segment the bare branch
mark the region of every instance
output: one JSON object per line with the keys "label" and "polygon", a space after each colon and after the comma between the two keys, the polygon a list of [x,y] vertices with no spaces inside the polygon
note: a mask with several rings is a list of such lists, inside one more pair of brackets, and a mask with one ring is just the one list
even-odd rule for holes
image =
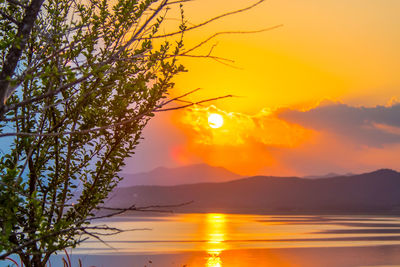
{"label": "bare branch", "polygon": [[[24,132],[4,133],[0,134],[0,138],[2,137],[15,136],[31,136],[50,137],[68,135],[81,135],[99,131],[113,128],[134,122],[141,119],[146,116],[150,115],[151,113],[182,109],[188,107],[195,105],[222,99],[226,98],[233,97],[233,95],[226,95],[222,96],[189,103],[189,104],[171,108],[167,108],[163,109],[164,104],[159,105],[155,108],[151,110],[147,110],[146,112],[139,114],[130,119],[124,120],[120,122],[99,127],[84,130],[80,130],[65,132],[43,133],[30,133]],[[192,91],[193,93],[199,89],[196,89]]]}
{"label": "bare branch", "polygon": [[180,99],[184,97],[194,93],[200,90],[200,88],[195,88],[197,89],[192,90],[177,97],[171,99],[162,103],[162,106],[164,106],[172,102]]}
{"label": "bare branch", "polygon": [[201,58],[206,58],[211,59],[217,61],[217,62],[227,66],[230,67],[237,69],[242,69],[238,67],[233,65],[233,63],[236,61],[229,59],[215,56],[209,55],[211,54],[203,55],[196,55],[180,54],[182,55],[177,55],[177,57],[184,57]]}
{"label": "bare branch", "polygon": [[128,208],[118,208],[101,206],[97,208],[100,209],[116,211],[120,212],[121,211],[125,212],[130,211],[139,211],[144,212],[142,211],[161,212],[174,212],[171,210],[163,210],[166,208],[175,208],[185,206],[193,203],[195,201],[188,201],[190,202],[178,203],[180,204],[164,205],[152,205],[139,207],[135,207],[134,205]]}
{"label": "bare branch", "polygon": [[[230,16],[236,14],[244,12],[253,8],[259,5],[265,1],[266,0],[260,0],[254,4],[244,8],[237,10],[225,13],[218,16],[212,18],[196,25],[185,29],[186,32],[192,30],[199,28],[208,24],[212,22],[220,19],[224,17]],[[176,35],[182,33],[182,31],[178,31],[170,33],[169,33],[152,37],[153,38],[163,38]]]}
{"label": "bare branch", "polygon": [[55,231],[34,239],[32,239],[2,254],[0,254],[0,260],[4,260],[8,256],[18,252],[30,245],[40,241],[47,238],[56,236],[71,232],[79,232],[86,234],[91,233],[87,231],[90,230],[98,230],[113,231],[117,232],[115,234],[128,231],[148,230],[152,230],[147,228],[143,228],[131,229],[123,230],[116,228],[104,226],[83,226],[79,227],[72,227]]}
{"label": "bare branch", "polygon": [[196,105],[202,104],[203,103],[217,100],[231,97],[235,97],[232,95],[224,95],[226,96],[222,96],[208,99],[196,102],[192,102],[188,104],[176,107],[161,109],[156,110],[153,112],[163,112],[168,111],[181,109]]}
{"label": "bare branch", "polygon": [[185,55],[199,48],[211,40],[220,35],[235,34],[251,34],[264,32],[272,30],[283,26],[283,24],[279,24],[281,25],[278,25],[263,29],[259,30],[247,31],[233,31],[219,32],[212,35],[206,39],[195,46],[189,49],[182,53],[182,55]]}
{"label": "bare branch", "polygon": [[[103,241],[95,236],[102,235],[104,236],[116,234],[129,231],[133,231],[152,230],[148,228],[121,229],[108,226],[104,225],[102,226],[87,226],[73,227],[56,231],[40,237],[35,239],[30,240],[18,246],[13,249],[2,254],[0,254],[0,260],[4,260],[7,256],[11,255],[32,244],[47,238],[55,236],[73,231],[73,232],[80,231],[84,234],[86,234],[96,238],[103,242]],[[100,207],[98,208],[116,211],[115,213],[109,214],[107,215],[89,218],[86,218],[85,221],[102,219],[116,216],[123,213],[127,211],[136,211],[169,212],[173,212],[171,211],[160,210],[163,208],[174,208],[184,206],[193,203],[193,201],[183,203],[171,205],[154,205],[139,207],[135,208],[133,204],[130,208],[120,208]],[[87,231],[89,230],[95,230],[114,231],[114,233],[92,233]],[[83,220],[80,222],[76,222],[76,224],[83,222]]]}
{"label": "bare branch", "polygon": [[[28,267],[32,261],[43,265],[55,251],[82,242],[81,235],[102,241],[100,237],[128,231],[149,229],[133,229],[123,230],[106,226],[91,226],[87,224],[96,220],[116,216],[125,212],[173,212],[174,208],[189,205],[193,201],[172,205],[159,205],[120,207],[108,207],[102,204],[116,185],[125,159],[131,155],[140,140],[143,128],[154,113],[181,109],[234,96],[228,95],[190,102],[188,96],[201,89],[197,88],[178,96],[169,96],[167,91],[173,88],[173,76],[185,70],[177,62],[178,57],[207,58],[229,66],[235,61],[212,55],[215,44],[203,55],[193,55],[194,51],[219,35],[262,32],[273,28],[244,32],[234,31],[216,33],[188,50],[183,50],[183,34],[188,30],[194,30],[221,18],[248,10],[260,4],[263,0],[245,8],[220,15],[197,24],[186,22],[181,9],[181,24],[178,31],[162,35],[160,26],[164,21],[170,6],[193,0],[163,0],[136,2],[128,7],[117,5],[115,10],[107,1],[88,1],[62,0],[53,5],[52,1],[46,2],[40,14],[28,9],[15,16],[14,23],[21,18],[24,29],[17,28],[17,38],[9,37],[9,47],[2,53],[4,65],[0,67],[0,137],[15,136],[3,160],[1,173],[8,173],[0,182],[3,196],[13,201],[1,209],[8,215],[0,219],[0,228],[13,227],[2,245],[4,249],[0,254],[0,259],[14,253],[19,254]],[[42,6],[44,0],[4,0],[24,8],[23,2]],[[153,39],[171,36],[180,33],[179,41],[161,43]],[[30,13],[35,21],[34,27],[27,32],[25,20]],[[6,18],[8,10],[0,10],[0,16]],[[120,14],[131,14],[135,16],[124,17]],[[75,197],[79,197],[74,206]]]}

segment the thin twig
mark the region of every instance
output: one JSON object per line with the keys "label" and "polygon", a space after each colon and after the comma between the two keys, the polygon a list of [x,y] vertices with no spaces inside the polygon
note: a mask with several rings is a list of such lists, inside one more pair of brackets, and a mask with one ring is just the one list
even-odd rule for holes
{"label": "thin twig", "polygon": [[159,109],[153,112],[163,112],[168,111],[181,109],[196,105],[211,101],[213,101],[226,98],[233,97],[235,97],[232,95],[227,95],[223,96],[212,98],[209,99],[196,102],[189,103],[189,104],[176,107],[161,109]]}
{"label": "thin twig", "polygon": [[[259,5],[265,1],[266,0],[260,0],[254,4],[244,8],[237,10],[225,13],[207,20],[201,23],[191,27],[189,27],[184,31],[187,32],[193,30],[206,25],[212,22],[222,18],[228,16],[244,12],[245,11],[249,10]],[[163,38],[176,35],[181,33],[183,31],[178,31],[170,33],[169,33],[152,37],[153,38]]]}
{"label": "thin twig", "polygon": [[283,24],[279,24],[281,25],[277,25],[267,28],[258,30],[248,31],[232,31],[218,32],[212,35],[203,41],[191,48],[182,53],[182,55],[188,54],[188,53],[193,51],[202,46],[211,40],[215,38],[220,35],[237,34],[252,34],[264,32],[279,28],[283,26]]}

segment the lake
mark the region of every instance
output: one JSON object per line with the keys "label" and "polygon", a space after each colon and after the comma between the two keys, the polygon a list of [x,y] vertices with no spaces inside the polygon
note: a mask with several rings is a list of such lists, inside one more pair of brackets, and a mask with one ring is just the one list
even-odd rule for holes
{"label": "lake", "polygon": [[[176,214],[161,216],[131,216],[119,217],[97,222],[96,225],[106,225],[120,229],[131,230],[117,235],[103,237],[106,245],[95,239],[90,239],[70,252],[74,266],[80,258],[85,266],[170,266],[215,267],[275,266],[279,267],[294,266],[400,266],[400,217],[395,216],[329,215],[251,215],[210,213],[208,214]],[[53,267],[61,259],[55,256],[52,260]]]}

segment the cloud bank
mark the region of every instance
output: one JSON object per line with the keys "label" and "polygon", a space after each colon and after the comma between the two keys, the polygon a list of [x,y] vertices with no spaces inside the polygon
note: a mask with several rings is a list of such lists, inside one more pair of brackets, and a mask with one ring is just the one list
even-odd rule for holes
{"label": "cloud bank", "polygon": [[[400,152],[400,105],[397,101],[385,106],[366,107],[360,106],[352,106],[337,102],[325,101],[308,110],[301,110],[285,108],[274,110],[265,109],[254,115],[223,111],[213,106],[207,107],[196,107],[186,112],[179,122],[179,126],[188,137],[186,147],[188,153],[195,155],[211,165],[222,166],[242,174],[300,175],[315,174],[331,172],[358,172],[371,170],[384,167],[399,169],[400,165],[397,159]],[[207,118],[210,113],[217,113],[223,116],[225,122],[223,128],[213,129],[207,125]]]}
{"label": "cloud bank", "polygon": [[288,109],[283,109],[277,112],[277,117],[288,122],[297,124],[303,127],[334,134],[339,135],[343,138],[351,140],[354,144],[358,144],[363,146],[380,147],[389,144],[400,143],[400,104],[396,103],[388,106],[364,107],[355,107],[340,103],[331,102],[327,102],[314,108],[304,111]]}

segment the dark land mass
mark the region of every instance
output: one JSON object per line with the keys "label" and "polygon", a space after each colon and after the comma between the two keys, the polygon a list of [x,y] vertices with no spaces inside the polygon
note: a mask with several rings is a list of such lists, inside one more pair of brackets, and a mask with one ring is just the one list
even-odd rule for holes
{"label": "dark land mass", "polygon": [[159,167],[149,172],[144,172],[135,174],[121,173],[121,176],[125,178],[118,184],[118,187],[128,187],[142,185],[157,185],[168,186],[186,184],[190,184],[215,181],[224,182],[238,179],[243,177],[222,167],[215,167],[204,164],[196,164],[174,168]]}
{"label": "dark land mass", "polygon": [[400,173],[392,170],[383,169],[374,172],[356,175],[316,179],[309,179],[294,177],[282,177],[260,176],[239,179],[227,182],[213,183],[202,183],[171,186],[137,186],[121,188],[117,188],[105,205],[112,207],[130,207],[133,203],[137,206],[160,205],[170,205],[193,201],[193,203],[179,207],[171,208],[176,212],[211,212],[268,214],[291,213],[303,214],[312,213],[339,214],[343,213],[362,214],[380,213],[400,214]]}

